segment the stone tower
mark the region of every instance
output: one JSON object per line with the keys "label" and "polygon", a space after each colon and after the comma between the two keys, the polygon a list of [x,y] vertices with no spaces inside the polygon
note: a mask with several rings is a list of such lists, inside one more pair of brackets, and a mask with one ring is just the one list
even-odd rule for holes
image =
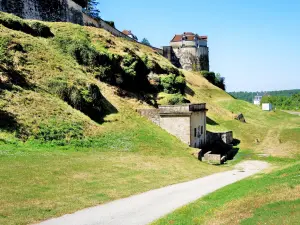
{"label": "stone tower", "polygon": [[191,32],[185,32],[179,35],[175,35],[171,41],[169,47],[164,47],[164,56],[170,59],[173,64],[186,70],[190,70],[198,71],[205,70],[209,71],[209,49],[207,46],[207,36],[200,36]]}

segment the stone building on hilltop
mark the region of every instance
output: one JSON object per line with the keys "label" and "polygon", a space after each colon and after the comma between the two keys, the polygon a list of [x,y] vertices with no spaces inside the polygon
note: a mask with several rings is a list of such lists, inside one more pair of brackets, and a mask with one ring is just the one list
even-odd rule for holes
{"label": "stone building on hilltop", "polygon": [[207,45],[207,41],[208,37],[206,36],[200,36],[191,32],[185,32],[182,34],[176,34],[170,42],[170,46],[163,47],[163,53],[164,57],[168,58],[175,66],[188,70],[200,71],[203,70],[209,71],[209,49]]}
{"label": "stone building on hilltop", "polygon": [[122,33],[135,40],[135,41],[139,41],[138,40],[137,36],[133,34],[131,30],[123,30]]}

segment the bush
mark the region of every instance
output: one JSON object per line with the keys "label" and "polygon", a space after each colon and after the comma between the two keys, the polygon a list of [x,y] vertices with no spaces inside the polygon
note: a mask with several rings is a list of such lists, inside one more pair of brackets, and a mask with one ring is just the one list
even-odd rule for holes
{"label": "bush", "polygon": [[74,59],[81,65],[89,66],[93,66],[97,64],[97,62],[98,52],[92,47],[87,43],[83,41],[76,41],[71,44],[72,45],[67,46],[68,52],[69,54],[73,56]]}
{"label": "bush", "polygon": [[42,23],[38,22],[32,22],[30,25],[30,26],[33,30],[35,34],[35,36],[38,36],[46,38],[50,37],[54,37],[54,36],[49,27]]}
{"label": "bush", "polygon": [[208,80],[209,82],[218,87],[222,89],[223,90],[227,89],[226,88],[225,83],[225,78],[223,77],[221,77],[221,75],[217,73],[216,75],[214,72],[205,71],[201,71],[202,76]]}
{"label": "bush", "polygon": [[150,72],[150,71],[147,67],[142,59],[138,56],[133,53],[132,53],[125,55],[122,61],[122,65],[123,73],[122,77],[123,81],[122,88],[129,90],[136,91],[143,91],[147,92],[152,90],[150,83],[147,76]]}
{"label": "bush", "polygon": [[180,76],[176,76],[175,74],[168,74],[170,75],[165,75],[161,77],[160,78],[160,83],[165,93],[173,94],[178,93],[184,93],[184,90],[186,86],[186,82],[184,77]]}
{"label": "bush", "polygon": [[23,32],[34,36],[38,36],[46,38],[48,37],[52,37],[54,36],[51,31],[49,27],[39,22],[36,22],[28,23],[24,21],[20,18],[16,16],[10,14],[2,13],[0,11],[0,24],[10,29]]}
{"label": "bush", "polygon": [[180,94],[176,94],[172,96],[173,97],[168,98],[168,103],[169,105],[173,105],[187,103],[188,101]]}
{"label": "bush", "polygon": [[9,59],[11,58],[8,53],[8,49],[7,49],[9,42],[10,44],[10,39],[7,37],[0,37],[0,62],[1,64],[8,63],[12,60]]}
{"label": "bush", "polygon": [[74,108],[82,112],[88,116],[92,119],[98,122],[102,121],[103,108],[102,103],[103,97],[98,86],[93,84],[82,83],[78,82],[74,84],[68,84],[67,80],[59,79],[56,79],[49,81],[48,86],[51,92],[56,95],[64,101],[65,101]]}

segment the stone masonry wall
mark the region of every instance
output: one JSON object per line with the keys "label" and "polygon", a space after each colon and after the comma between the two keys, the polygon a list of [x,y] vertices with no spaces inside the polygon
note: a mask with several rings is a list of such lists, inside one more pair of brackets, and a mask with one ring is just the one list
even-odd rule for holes
{"label": "stone masonry wall", "polygon": [[[135,41],[135,40],[122,33],[122,32],[111,26],[101,19],[96,20],[87,15],[82,12],[82,6],[81,6],[75,2],[85,2],[78,0],[17,0],[0,0],[0,11],[11,13],[25,19],[33,19],[45,21],[56,22],[69,22],[82,25],[92,26],[105,29],[106,30],[115,36],[125,38],[131,41]],[[163,55],[163,50],[155,47],[150,47],[155,51],[162,55]]]}
{"label": "stone masonry wall", "polygon": [[206,131],[206,140],[207,144],[210,144],[215,142],[218,141],[222,140],[225,144],[231,144],[233,141],[233,132],[231,131],[225,132],[213,133],[215,132]]}
{"label": "stone masonry wall", "polygon": [[160,126],[160,119],[159,110],[157,109],[138,109],[137,112],[142,116],[147,118],[154,123],[159,126]]}
{"label": "stone masonry wall", "polygon": [[64,22],[70,22],[74,23],[83,24],[82,7],[71,0],[0,0],[1,11],[3,11],[14,14],[22,18],[27,19],[33,19],[46,21],[57,22],[61,21]]}
{"label": "stone masonry wall", "polygon": [[170,133],[171,134],[177,137],[183,142],[189,145],[190,147],[190,117],[189,115],[187,116],[161,116],[160,121],[160,127],[164,129]]}
{"label": "stone masonry wall", "polygon": [[[193,47],[185,47],[173,48],[173,50],[176,56],[179,60],[180,65],[183,69],[191,71],[194,70],[198,71],[205,70],[209,71],[209,61],[208,57],[209,53],[208,51],[208,47],[200,46],[199,48]],[[204,60],[206,61],[208,62],[204,62]]]}

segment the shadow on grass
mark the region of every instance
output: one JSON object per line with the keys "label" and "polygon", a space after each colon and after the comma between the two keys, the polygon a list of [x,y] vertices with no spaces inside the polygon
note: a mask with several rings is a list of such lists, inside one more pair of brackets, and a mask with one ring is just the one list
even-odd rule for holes
{"label": "shadow on grass", "polygon": [[193,96],[195,95],[195,93],[190,87],[186,86],[185,91],[186,94]]}
{"label": "shadow on grass", "polygon": [[19,124],[17,123],[15,115],[12,114],[12,113],[2,110],[0,110],[0,126],[1,130],[3,130],[11,132],[15,131],[19,128]]}
{"label": "shadow on grass", "polygon": [[217,123],[217,122],[208,117],[207,118],[207,124],[214,126],[220,125]]}
{"label": "shadow on grass", "polygon": [[0,90],[11,90],[14,88],[11,86],[16,85],[28,90],[32,90],[36,88],[36,86],[27,81],[25,73],[26,72],[25,70],[21,71],[17,70],[12,66],[8,66],[8,68],[6,68],[0,65],[0,72],[2,72],[2,74],[6,79],[6,81],[4,82],[0,82]]}

